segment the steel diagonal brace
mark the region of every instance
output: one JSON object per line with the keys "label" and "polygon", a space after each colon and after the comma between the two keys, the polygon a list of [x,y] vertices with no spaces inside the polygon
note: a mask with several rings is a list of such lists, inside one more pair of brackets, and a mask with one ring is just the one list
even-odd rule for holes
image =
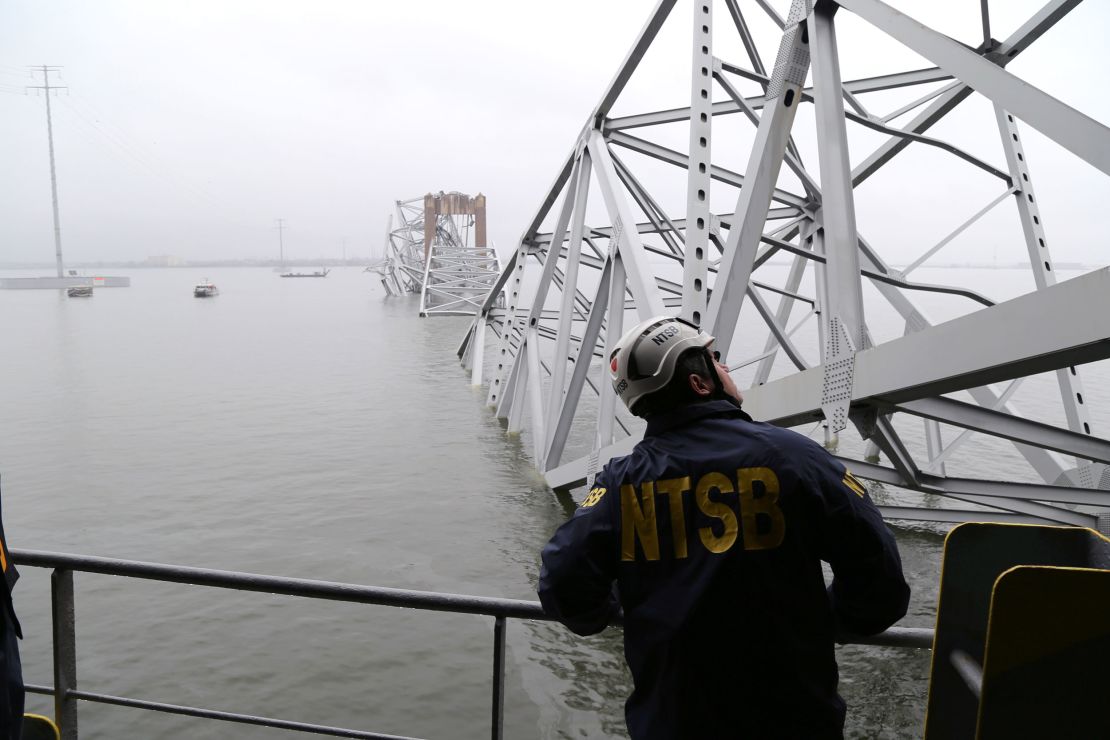
{"label": "steel diagonal brace", "polygon": [[[993,51],[989,55],[992,62],[1004,67],[1075,8],[1081,0],[1053,0],[1047,4]],[[964,83],[941,96],[907,125],[902,131],[919,133],[928,129],[970,95],[973,89]],[[911,143],[906,139],[893,138],[882,145],[853,170],[853,185],[857,186],[871,176],[888,161]]]}
{"label": "steel diagonal brace", "polygon": [[859,477],[908,488],[929,494],[980,497],[1004,497],[1026,502],[1044,501],[1056,503],[1096,506],[1106,506],[1110,501],[1106,493],[1065,486],[980,479],[935,476],[925,472],[920,472],[917,487],[904,485],[897,470],[876,464],[839,456],[837,457]]}
{"label": "steel diagonal brace", "polygon": [[[1023,138],[1019,133],[1017,120],[1000,106],[995,105],[996,119],[1009,170],[1015,182],[1021,186],[1015,200],[1021,223],[1035,283],[1038,289],[1057,283],[1056,273],[1051,270],[1051,255],[1047,240],[1047,233],[1034,192],[1028,160],[1024,153]],[[1079,373],[1073,368],[1057,370],[1057,380],[1068,426],[1072,431],[1090,433],[1091,421],[1089,411],[1083,403],[1083,386]],[[1096,487],[1095,468],[1084,460],[1077,458],[1076,479],[1078,484],[1087,487]]]}
{"label": "steel diagonal brace", "polygon": [[1004,70],[953,40],[876,0],[839,0],[839,4],[957,77],[980,93],[1019,117],[1054,141],[1105,173],[1110,175],[1110,129]]}
{"label": "steel diagonal brace", "polygon": [[757,48],[752,37],[749,29],[737,4],[736,0],[726,0],[726,5],[737,31],[740,36],[746,52],[756,72],[765,75],[765,71]]}
{"label": "steel diagonal brace", "polygon": [[1012,180],[1008,174],[967,152],[947,142],[937,139],[890,126],[877,120],[846,111],[845,115],[847,119],[881,133],[885,133],[900,138],[941,149],[998,178],[1009,186],[1013,184]]}
{"label": "steel diagonal brace", "polygon": [[[910,282],[890,272],[861,267],[860,274],[870,279],[881,289],[882,284],[910,290],[941,293],[965,297],[987,307],[996,305],[994,301],[972,290],[935,284]],[[755,267],[759,267],[773,257],[777,251],[785,251],[822,264],[827,263],[827,257],[768,235],[763,235],[762,240],[770,247],[759,254],[755,262]]]}
{"label": "steel diagonal brace", "polygon": [[[625,263],[618,250],[613,254],[606,320],[604,357],[611,357],[619,338],[623,333],[623,323],[626,306],[624,298],[627,285]],[[603,382],[600,389],[597,410],[596,440],[595,449],[613,443],[613,424],[616,413],[616,394],[612,384]],[[653,311],[651,315],[662,313]]]}
{"label": "steel diagonal brace", "polygon": [[[929,319],[920,311],[895,287],[898,283],[875,280],[874,284],[877,290],[903,318],[907,324],[907,333],[919,331],[932,325]],[[1017,450],[1036,470],[1044,481],[1056,481],[1064,471],[1058,455],[1036,447],[1017,443]],[[882,274],[889,275],[892,271],[861,236],[860,241],[861,259],[865,265]],[[999,401],[1000,396],[987,385],[968,390],[977,404],[994,409]],[[1012,414],[1018,413],[1010,406],[1003,403],[1002,410]],[[921,286],[907,284],[901,287],[916,288]],[[993,305],[992,302],[982,299],[988,305]],[[979,301],[975,296],[967,296]],[[868,274],[865,267],[864,274]]]}
{"label": "steel diagonal brace", "polygon": [[790,339],[783,326],[778,323],[777,318],[765,301],[750,284],[747,295],[767,325],[774,338],[798,370],[805,369],[810,366]]}
{"label": "steel diagonal brace", "polygon": [[826,268],[818,277],[824,288],[822,300],[825,331],[822,356],[824,374],[821,407],[831,432],[837,432],[846,426],[855,373],[855,353],[866,346],[860,275],[859,239],[856,230],[853,187],[851,181],[843,100],[834,19],[835,8],[820,4],[810,18],[811,28],[816,123],[818,130],[818,150],[823,203],[819,217],[822,230]]}
{"label": "steel diagonal brace", "polygon": [[[815,300],[805,298],[795,293],[800,286],[807,262],[804,258],[795,255],[786,282],[786,290],[782,292],[783,297],[780,301],[775,318],[776,323],[781,326],[787,326],[796,301],[800,300],[808,302],[815,306]],[[768,337],[764,347],[764,355],[753,379],[752,385],[763,385],[769,378],[777,353],[777,342],[773,335]],[[803,237],[803,244],[810,241],[807,237]],[[753,281],[753,286],[758,284]]]}
{"label": "steel diagonal brace", "polygon": [[1022,418],[944,397],[937,397],[905,402],[891,407],[895,410],[982,432],[1016,442],[1028,443],[1084,459],[1110,463],[1110,441]]}
{"label": "steel diagonal brace", "polygon": [[[629,169],[614,152],[610,152],[618,175],[622,183],[629,191],[640,208],[647,216],[655,234],[659,234],[674,255],[681,256],[683,251],[677,243],[686,241],[678,228],[646,190]],[[637,223],[637,231],[640,232],[640,225]]]}
{"label": "steel diagonal brace", "polygon": [[[784,236],[781,231],[785,229],[796,229],[801,220],[808,217],[804,215],[798,216],[798,209],[791,207],[786,208],[771,209],[768,214],[768,221],[775,220],[794,219],[795,223],[777,227],[775,232],[766,235],[772,238],[793,238],[788,234]],[[590,237],[599,237],[610,238],[613,232],[612,227],[586,227]],[[649,221],[636,224],[636,231],[641,234],[659,234],[661,230]],[[545,249],[550,246],[551,236],[547,232],[536,236],[533,250]],[[663,231],[672,227],[679,232],[686,230],[687,222],[683,217],[679,219],[667,219]],[[712,214],[711,218],[715,224],[727,227],[731,224],[732,214]],[[602,250],[594,249],[595,253],[601,258]]]}
{"label": "steel diagonal brace", "polygon": [[[619,131],[606,131],[606,137],[612,143],[687,170],[690,165],[689,156]],[[710,166],[710,175],[712,179],[740,188],[745,186],[745,177],[719,166]],[[799,210],[804,209],[807,205],[805,198],[790,192],[775,188],[771,199]]]}
{"label": "steel diagonal brace", "polygon": [[[936,68],[928,68],[844,82],[843,88],[846,92],[857,94],[910,86],[953,79],[951,75]],[[605,123],[606,132],[685,121],[690,118],[690,108],[676,108],[655,112],[607,119]],[[713,117],[741,112],[741,107],[731,100],[712,103],[712,113]],[[770,79],[764,74],[756,73],[728,64],[725,69],[766,86]],[[744,98],[753,110],[763,109],[768,102],[766,96],[758,95]],[[803,88],[803,96],[810,96],[813,88]],[[927,101],[922,100],[906,109],[908,110]],[[929,97],[935,97],[936,93],[932,93]]]}
{"label": "steel diagonal brace", "polygon": [[[542,262],[543,266],[539,281],[527,319],[527,327],[534,327],[537,323],[546,301],[557,265],[562,252],[562,249],[548,249]],[[561,245],[565,239],[574,203],[578,178],[580,174],[579,161],[575,160],[572,174],[569,181],[563,206],[558,217],[552,238],[554,243]]]}
{"label": "steel diagonal brace", "polygon": [[[1078,364],[1110,358],[1110,344],[1105,317],[1110,315],[1110,268],[1104,268],[1059,284],[857,352],[851,401],[859,403],[881,399],[888,403],[900,403],[1003,381]],[[755,418],[785,426],[811,422],[817,418],[825,369],[818,367],[748,390],[745,404]],[[1006,327],[1025,327],[1021,332],[1006,331]]]}
{"label": "steel diagonal brace", "polygon": [[505,326],[497,352],[497,369],[493,374],[487,399],[488,404],[497,406],[499,419],[508,414],[506,402],[512,403],[512,397],[502,391],[502,382],[506,375],[504,364],[512,358],[514,375],[517,363],[515,358],[508,352],[512,336],[521,330],[522,317],[515,309],[520,295],[526,258],[531,239],[535,237],[535,232],[571,175],[585,143],[580,138],[571,154],[557,176],[533,221],[523,235],[513,256],[485,300],[479,319],[486,314],[502,288],[512,278],[508,296],[509,308],[504,320]]}
{"label": "steel diagonal brace", "polygon": [[560,463],[570,429],[595,351],[602,327],[612,274],[612,260],[608,259],[605,263],[599,279],[595,296],[593,300],[566,392],[557,408],[557,417],[553,432],[550,436],[544,464],[549,467]]}
{"label": "steel diagonal brace", "polygon": [[[543,311],[562,249],[549,249],[544,260],[540,278],[526,322],[525,335],[521,349],[527,351],[527,381],[532,412],[532,427],[535,462],[538,468],[543,469],[543,452],[546,448],[547,425],[544,420],[542,399],[542,378],[539,374],[540,370],[538,338],[536,327]],[[565,237],[575,202],[578,181],[581,174],[581,157],[575,161],[566,192],[565,199],[553,232],[553,242],[561,245]]]}
{"label": "steel diagonal brace", "polygon": [[875,413],[873,409],[861,414],[853,414],[853,419],[863,438],[871,440],[886,454],[903,481],[900,485],[916,488],[921,486],[919,469],[892,423],[889,415]]}
{"label": "steel diagonal brace", "polygon": [[542,373],[539,352],[539,344],[538,333],[535,326],[531,325],[526,330],[525,340],[526,344],[523,348],[527,361],[527,374],[526,383],[530,406],[532,424],[534,464],[542,471],[543,465],[543,456],[545,448],[545,432],[544,407],[542,397]]}
{"label": "steel diagonal brace", "polygon": [[[900,129],[886,125],[886,120],[877,118],[867,113],[845,111],[845,115],[849,119],[878,131],[943,149],[996,176],[1005,179],[1006,175],[990,165],[946,142],[917,134],[905,129]],[[752,112],[764,106],[765,102],[761,97],[742,98],[735,94],[729,94],[733,99],[733,106],[728,112],[743,112],[750,117]],[[720,65],[723,70],[766,85],[767,78],[721,60]],[[917,107],[945,92],[950,89],[935,91],[902,109],[902,113]],[[848,92],[853,83],[845,82],[842,86],[846,101],[855,106],[859,105],[855,98]],[[803,101],[814,102],[813,88],[804,88],[801,94]],[[614,119],[609,123],[613,129],[629,128],[620,124],[626,119]],[[951,79],[952,75],[939,73],[931,79]],[[863,90],[878,89],[886,89],[879,87]],[[887,118],[894,118],[898,115],[892,115]],[[718,116],[724,111],[717,111]],[[914,73],[901,73],[905,75]]]}
{"label": "steel diagonal brace", "polygon": [[614,228],[612,240],[611,253],[618,254],[627,273],[628,287],[636,301],[639,315],[642,320],[664,313],[664,305],[654,282],[650,265],[647,261],[631,211],[626,199],[617,187],[618,180],[610,154],[600,131],[592,131],[588,143],[596,177]]}
{"label": "steel diagonal brace", "polygon": [[[1043,500],[1064,503],[1081,503],[1091,505],[1106,505],[1105,494],[1053,486],[960,478],[944,478],[919,472],[915,482],[907,482],[897,470],[859,460],[841,457],[841,461],[858,476],[917,491],[1011,512],[1035,521],[1051,521],[1074,526],[1094,527],[1097,523],[1096,516],[1038,503]],[[920,519],[944,520],[944,510],[911,507],[906,511],[928,514]],[[960,517],[957,521],[976,520]],[[883,507],[885,517],[889,507]]]}
{"label": "steel diagonal brace", "polygon": [[767,96],[771,103],[762,113],[733,219],[734,226],[729,231],[717,277],[707,310],[707,324],[721,352],[727,354],[735,331],[777,179],[784,157],[802,86],[809,68],[808,42],[801,24],[809,10],[808,3],[795,3],[782,38],[771,82],[768,87]]}
{"label": "steel diagonal brace", "polygon": [[535,235],[569,179],[574,165],[578,158],[581,144],[577,142],[571,153],[564,162],[549,188],[545,197],[529,225],[525,230],[521,240],[524,244],[530,244]]}
{"label": "steel diagonal brace", "polygon": [[[566,369],[571,340],[572,312],[580,299],[579,314],[583,308],[588,312],[592,309],[587,298],[581,296],[577,287],[581,248],[584,228],[584,217],[589,187],[591,166],[589,153],[583,148],[581,156],[581,164],[574,191],[573,219],[571,226],[571,236],[566,255],[567,266],[562,288],[563,292],[559,314],[551,387],[547,412],[548,426],[546,438],[550,442],[556,432],[557,416],[564,396]],[[549,443],[544,451],[545,456],[550,454],[551,445]],[[545,469],[548,463],[544,459],[541,469]]]}
{"label": "steel diagonal brace", "polygon": [[[792,144],[792,139],[788,139],[785,155],[785,161],[795,175],[801,182],[808,197],[816,203],[820,201],[820,188],[810,175],[801,162]],[[760,118],[752,107],[748,105],[744,97],[740,94],[727,78],[726,78],[715,69],[714,77],[725,91],[752,122],[758,127]]]}
{"label": "steel diagonal brace", "polygon": [[606,117],[661,28],[678,0],[659,0],[654,9],[605,92],[601,100],[591,116],[593,127],[598,128]]}
{"label": "steel diagonal brace", "polygon": [[[1004,67],[1077,6],[1081,0],[1054,0],[1047,4],[1005,41],[986,55],[992,63]],[[973,88],[967,84],[962,84],[945,93],[902,130],[920,132],[929,128],[971,94]],[[908,145],[908,141],[890,140],[874,152],[855,169],[853,181],[857,185],[869,177],[891,158]],[[967,52],[975,56],[974,52]]]}

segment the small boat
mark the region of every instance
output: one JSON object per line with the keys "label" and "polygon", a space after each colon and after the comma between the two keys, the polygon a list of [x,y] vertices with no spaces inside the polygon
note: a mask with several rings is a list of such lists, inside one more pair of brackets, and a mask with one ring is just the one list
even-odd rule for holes
{"label": "small boat", "polygon": [[72,297],[92,297],[93,293],[93,286],[72,286],[67,289],[67,296]]}
{"label": "small boat", "polygon": [[206,281],[196,285],[194,289],[194,296],[199,298],[202,297],[212,297],[219,294],[218,288],[215,284]]}
{"label": "small boat", "polygon": [[322,270],[309,273],[294,272],[282,273],[279,277],[286,278],[322,278],[326,277],[329,271],[326,269],[322,269]]}

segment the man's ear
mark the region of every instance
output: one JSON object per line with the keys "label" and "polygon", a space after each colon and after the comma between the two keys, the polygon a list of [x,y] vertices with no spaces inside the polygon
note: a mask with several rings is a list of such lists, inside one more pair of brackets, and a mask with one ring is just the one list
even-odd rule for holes
{"label": "man's ear", "polygon": [[713,391],[715,386],[712,380],[701,376],[695,373],[691,373],[688,377],[688,383],[693,392],[700,397],[708,397]]}

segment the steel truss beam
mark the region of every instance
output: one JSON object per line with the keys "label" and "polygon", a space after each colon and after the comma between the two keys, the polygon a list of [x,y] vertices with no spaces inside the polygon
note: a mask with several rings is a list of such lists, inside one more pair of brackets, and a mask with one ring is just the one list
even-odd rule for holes
{"label": "steel truss beam", "polygon": [[[480,195],[475,198],[458,193],[439,193],[396,203],[386,238],[385,258],[372,270],[380,274],[388,295],[420,294],[420,316],[480,314],[487,297],[500,282],[502,267],[494,246],[485,242],[485,197]],[[429,205],[441,202],[443,206],[432,209]]]}
{"label": "steel truss beam", "polygon": [[[746,394],[745,407],[758,419],[785,426],[825,426],[828,445],[857,432],[861,453],[844,457],[857,475],[922,495],[920,505],[885,507],[887,517],[935,521],[1047,521],[1094,526],[1097,512],[1110,506],[1110,440],[1096,436],[1079,366],[1110,360],[1110,267],[1058,284],[1018,125],[1022,120],[1097,169],[1110,175],[1110,129],[1005,71],[1005,67],[1077,6],[1078,0],[1052,0],[1001,43],[990,38],[989,20],[981,13],[983,44],[973,50],[873,0],[796,0],[784,19],[763,0],[666,0],[658,2],[519,239],[516,251],[484,299],[458,351],[475,381],[489,384],[489,402],[512,431],[529,435],[533,459],[554,489],[585,484],[610,457],[631,451],[643,427],[616,404],[603,363],[623,327],[657,313],[678,313],[713,332]],[[954,165],[1002,179],[999,196],[960,215],[922,207],[947,235],[899,272],[883,256],[889,245],[864,240],[856,224],[856,189],[912,144]],[[911,282],[906,278],[944,250],[958,250],[972,225],[1011,198],[1015,204],[1036,291],[997,303],[987,287]],[[608,116],[665,22],[689,24],[689,105],[616,118]],[[886,69],[856,80],[840,81],[837,11],[853,13],[937,66],[916,70]],[[926,133],[975,89],[992,102],[1006,163],[999,167],[996,151],[978,152]],[[1014,400],[1024,378],[1055,372],[1065,428],[1019,413]],[[982,467],[966,441],[978,433],[1011,443],[1030,468],[976,478],[945,473]],[[713,145],[715,118],[739,112],[755,129],[745,164],[723,162]],[[807,168],[793,137],[796,110],[813,104],[819,172]],[[924,292],[962,302],[963,315],[935,326],[916,300]],[[745,13],[765,13],[780,30],[774,67],[763,66],[770,40],[756,36]],[[882,115],[869,93],[923,85],[918,99]],[[857,125],[888,137],[849,166],[848,132]],[[657,168],[649,176],[640,169],[645,159],[670,164],[686,189],[681,211]],[[656,126],[689,122],[687,152],[656,142]],[[713,54],[732,32],[746,63],[724,62]],[[724,194],[735,198],[735,209],[721,213],[710,209]],[[761,85],[762,95],[741,95],[737,78]],[[891,319],[906,327],[904,335],[888,340]],[[776,273],[774,259],[790,258],[790,268]],[[724,9],[725,25],[714,30],[714,12]],[[886,303],[865,301],[865,285]]]}

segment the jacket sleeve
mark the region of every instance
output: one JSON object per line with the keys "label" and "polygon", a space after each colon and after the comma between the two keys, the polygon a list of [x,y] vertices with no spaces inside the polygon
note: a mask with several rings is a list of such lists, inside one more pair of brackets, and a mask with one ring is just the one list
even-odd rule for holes
{"label": "jacket sleeve", "polygon": [[828,591],[838,631],[864,635],[876,634],[888,628],[904,616],[908,606],[910,589],[904,577],[897,544],[863,485],[840,462],[814,443],[811,448],[812,471],[820,494],[818,537],[821,559],[829,563],[834,575]]}
{"label": "jacket sleeve", "polygon": [[545,612],[558,620],[574,632],[581,635],[595,634],[605,628],[619,607],[613,585],[616,575],[616,540],[612,510],[616,492],[610,491],[600,474],[593,488],[573,516],[558,529],[543,550],[538,594]]}

